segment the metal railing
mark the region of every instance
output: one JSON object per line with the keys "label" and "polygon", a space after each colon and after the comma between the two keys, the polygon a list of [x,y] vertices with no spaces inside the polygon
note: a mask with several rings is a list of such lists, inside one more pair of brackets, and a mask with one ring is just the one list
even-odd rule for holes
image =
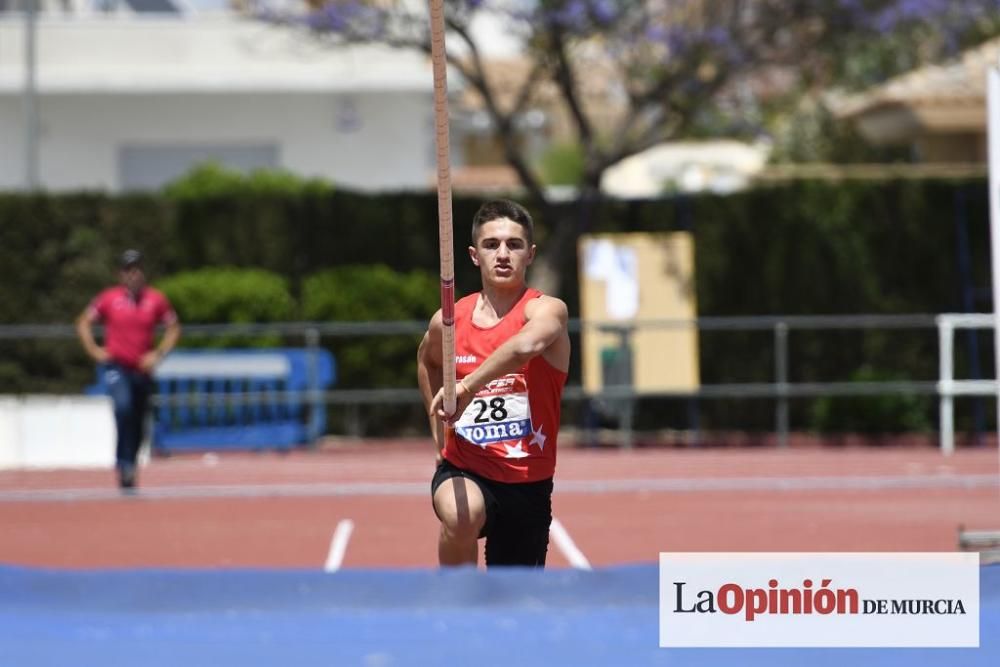
{"label": "metal railing", "polygon": [[939,422],[940,444],[942,452],[949,456],[954,450],[954,396],[997,396],[998,388],[996,380],[955,380],[954,375],[954,329],[992,329],[996,321],[994,314],[942,314],[936,318],[939,340],[939,378],[936,389],[939,399]]}
{"label": "metal railing", "polygon": [[[617,401],[624,406],[620,427],[624,446],[633,444],[633,404],[641,398],[678,398],[723,399],[763,398],[775,400],[774,427],[780,447],[789,444],[789,400],[796,398],[855,396],[914,395],[939,396],[941,453],[948,455],[954,451],[954,397],[996,395],[997,383],[993,380],[955,380],[953,354],[955,328],[992,328],[994,316],[982,314],[905,315],[769,316],[705,317],[692,320],[650,320],[627,322],[570,322],[570,331],[575,334],[587,329],[619,333],[622,346],[628,346],[633,335],[640,329],[655,328],[695,329],[700,332],[719,331],[771,331],[774,359],[773,380],[766,382],[704,384],[693,390],[661,391],[639,391],[628,385],[605,386],[598,392],[588,392],[579,384],[567,386],[563,397],[569,401],[591,400]],[[936,380],[789,382],[789,333],[796,331],[873,330],[938,330],[939,376]],[[306,348],[317,348],[324,337],[420,335],[427,328],[424,321],[300,322],[245,324],[184,325],[185,336],[244,336],[279,335],[291,339],[300,338]],[[357,406],[420,403],[420,392],[415,388],[336,389],[321,391],[292,392],[297,398],[333,405]],[[70,325],[0,325],[0,340],[71,339],[76,331]],[[254,400],[253,394],[234,394],[226,400],[237,402]],[[199,397],[179,395],[166,400],[196,402]]]}

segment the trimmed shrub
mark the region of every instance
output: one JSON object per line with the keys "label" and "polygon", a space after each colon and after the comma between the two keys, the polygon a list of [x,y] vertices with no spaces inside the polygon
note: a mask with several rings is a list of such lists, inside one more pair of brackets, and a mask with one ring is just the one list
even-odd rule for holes
{"label": "trimmed shrub", "polygon": [[163,192],[167,198],[175,200],[194,200],[215,197],[230,197],[236,195],[298,195],[308,192],[330,192],[334,189],[332,185],[320,179],[307,179],[290,172],[276,169],[258,169],[247,173],[227,168],[215,162],[206,162],[197,166],[187,173],[164,187]]}
{"label": "trimmed shrub", "polygon": [[[423,271],[396,272],[384,265],[364,266],[353,265],[334,268],[307,277],[303,282],[301,302],[304,319],[312,321],[428,320],[439,306],[439,285],[436,276]],[[337,338],[330,342],[337,359],[341,387],[371,387],[414,386],[416,374],[416,350],[421,336],[389,335],[352,338]]]}
{"label": "trimmed shrub", "polygon": [[[861,397],[839,396],[820,397],[813,402],[810,412],[810,425],[813,430],[826,434],[848,432],[873,433],[928,432],[932,426],[929,417],[931,402],[929,397],[920,395],[885,395]],[[899,378],[865,365],[851,374],[851,382],[873,382],[898,380]]]}
{"label": "trimmed shrub", "polygon": [[[165,293],[177,311],[182,323],[251,323],[282,322],[295,319],[296,306],[290,294],[288,281],[279,275],[257,269],[219,268],[205,268],[171,276],[157,282],[157,287]],[[276,346],[281,344],[281,337],[273,335],[252,337],[233,336],[221,337],[201,337],[186,334],[182,339],[182,345],[204,347],[254,346]]]}

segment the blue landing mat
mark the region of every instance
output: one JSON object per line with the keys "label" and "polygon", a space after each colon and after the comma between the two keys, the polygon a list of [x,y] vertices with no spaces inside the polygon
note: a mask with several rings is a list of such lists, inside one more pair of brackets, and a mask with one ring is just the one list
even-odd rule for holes
{"label": "blue landing mat", "polygon": [[949,667],[1000,666],[1000,565],[981,569],[981,648],[972,649],[658,649],[658,570],[653,564],[584,571],[373,570],[338,572],[259,570],[191,570],[59,571],[0,566],[0,667],[258,667],[437,665],[480,667],[534,665],[632,665],[812,667],[878,665],[906,667],[929,665]]}

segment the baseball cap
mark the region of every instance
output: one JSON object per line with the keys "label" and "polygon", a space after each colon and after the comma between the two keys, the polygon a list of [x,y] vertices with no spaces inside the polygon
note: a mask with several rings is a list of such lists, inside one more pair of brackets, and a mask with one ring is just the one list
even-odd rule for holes
{"label": "baseball cap", "polygon": [[132,266],[142,264],[143,256],[141,252],[135,249],[128,249],[121,254],[119,263],[122,269],[128,268]]}

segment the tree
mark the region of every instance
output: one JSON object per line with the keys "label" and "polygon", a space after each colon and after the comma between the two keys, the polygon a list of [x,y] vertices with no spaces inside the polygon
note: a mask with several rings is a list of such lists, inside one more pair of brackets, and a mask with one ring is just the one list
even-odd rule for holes
{"label": "tree", "polygon": [[[744,136],[762,132],[768,98],[790,104],[796,95],[810,94],[840,82],[855,86],[869,84],[997,33],[1000,0],[650,0],[445,0],[449,65],[480,98],[503,149],[504,156],[548,226],[549,237],[533,274],[536,284],[558,294],[558,277],[572,256],[577,236],[589,228],[604,172],[622,159],[669,140],[696,135]],[[266,9],[259,14],[269,20],[300,26],[334,45],[375,43],[430,53],[428,9],[422,0],[309,0],[300,11]],[[544,95],[555,95],[569,118],[582,155],[575,207],[557,206],[519,140],[518,121]],[[511,95],[501,91],[487,66],[489,45],[476,38],[475,21],[484,17],[503,23],[506,33],[518,42],[529,67]],[[583,86],[601,77],[617,107],[598,121]]]}

